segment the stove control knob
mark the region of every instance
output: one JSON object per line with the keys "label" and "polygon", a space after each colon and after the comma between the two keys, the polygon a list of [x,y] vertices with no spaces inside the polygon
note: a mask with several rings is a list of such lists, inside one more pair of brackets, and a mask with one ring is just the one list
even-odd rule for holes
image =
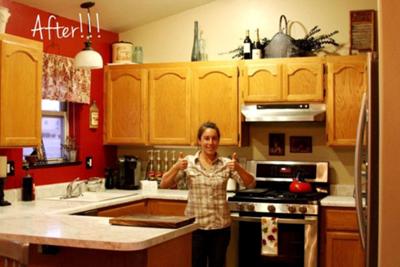
{"label": "stove control knob", "polygon": [[288,205],[288,211],[291,213],[295,213],[296,211],[296,207],[291,205]]}
{"label": "stove control knob", "polygon": [[241,203],[239,205],[239,210],[241,211],[245,211],[246,205]]}
{"label": "stove control knob", "polygon": [[250,211],[254,211],[255,209],[255,205],[253,204],[248,204],[247,206],[247,210]]}
{"label": "stove control knob", "polygon": [[267,208],[269,212],[274,213],[276,209],[274,205],[268,205]]}
{"label": "stove control knob", "polygon": [[303,214],[307,213],[307,207],[305,206],[300,206],[299,209],[299,211]]}

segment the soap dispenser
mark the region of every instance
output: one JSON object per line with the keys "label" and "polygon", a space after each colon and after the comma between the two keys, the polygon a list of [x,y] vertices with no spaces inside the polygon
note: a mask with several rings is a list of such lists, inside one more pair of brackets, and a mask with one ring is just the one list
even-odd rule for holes
{"label": "soap dispenser", "polygon": [[26,172],[25,176],[22,179],[22,201],[31,201],[35,199],[35,193],[34,182],[33,178],[29,173],[29,167],[30,166],[26,165],[23,167]]}

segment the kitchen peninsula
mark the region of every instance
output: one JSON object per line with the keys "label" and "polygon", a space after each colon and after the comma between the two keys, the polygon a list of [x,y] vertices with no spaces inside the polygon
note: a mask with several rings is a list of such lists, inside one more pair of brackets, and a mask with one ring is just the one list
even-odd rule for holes
{"label": "kitchen peninsula", "polygon": [[88,211],[104,210],[108,207],[120,207],[126,204],[150,200],[186,202],[187,191],[175,190],[160,190],[153,194],[144,194],[138,189],[133,195],[97,202],[93,202],[41,199],[30,202],[15,201],[11,206],[0,208],[0,238],[30,243],[30,266],[139,266],[189,266],[191,262],[191,233],[199,227],[194,223],[176,229],[168,228],[157,228],[122,226],[110,225],[109,217],[95,216],[86,216],[78,215]]}

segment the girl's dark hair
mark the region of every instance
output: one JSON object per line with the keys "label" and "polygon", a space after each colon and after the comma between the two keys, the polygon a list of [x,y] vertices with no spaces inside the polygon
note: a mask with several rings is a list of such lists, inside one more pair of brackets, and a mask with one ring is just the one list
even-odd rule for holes
{"label": "girl's dark hair", "polygon": [[217,125],[213,122],[207,121],[200,126],[198,130],[197,135],[198,140],[200,140],[202,135],[206,129],[210,128],[215,130],[217,134],[218,140],[220,139],[220,131]]}

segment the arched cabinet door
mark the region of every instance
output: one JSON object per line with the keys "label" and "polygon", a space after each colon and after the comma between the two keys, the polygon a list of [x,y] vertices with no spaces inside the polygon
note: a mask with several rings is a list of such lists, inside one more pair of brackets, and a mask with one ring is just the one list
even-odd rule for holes
{"label": "arched cabinet door", "polygon": [[168,145],[190,145],[191,122],[190,120],[191,112],[191,106],[190,101],[191,97],[190,74],[190,70],[187,64],[168,66],[162,64],[160,65],[152,65],[149,70],[149,140],[150,144]]}
{"label": "arched cabinet door", "polygon": [[298,102],[302,101],[315,102],[322,102],[324,99],[323,89],[324,75],[324,65],[322,57],[312,57],[308,58],[298,58],[288,59],[286,63],[283,66],[283,98],[291,102]]}
{"label": "arched cabinet door", "polygon": [[39,146],[41,143],[41,102],[42,82],[43,46],[41,42],[31,40],[7,34],[0,34],[0,52],[1,56],[0,63],[0,77],[1,81],[0,88],[0,147],[18,147]]}
{"label": "arched cabinet door", "polygon": [[104,144],[146,144],[148,141],[147,135],[148,129],[147,117],[148,101],[147,78],[147,70],[126,65],[127,66],[105,66],[105,79],[106,83],[104,95],[105,95],[105,129]]}
{"label": "arched cabinet door", "polygon": [[356,134],[362,94],[367,90],[368,84],[368,78],[369,72],[367,69],[367,57],[364,55],[356,55],[354,56],[337,56],[327,57],[327,118],[326,117],[327,126],[328,144],[335,146],[354,146],[356,141]]}
{"label": "arched cabinet door", "polygon": [[270,59],[268,60],[244,61],[241,70],[241,86],[243,93],[243,100],[246,102],[255,102],[253,103],[283,101],[282,80],[282,65],[278,62],[280,60]]}
{"label": "arched cabinet door", "polygon": [[244,61],[240,64],[240,86],[244,103],[260,103],[283,102],[324,102],[324,58],[320,57],[310,57],[308,58],[279,58]]}
{"label": "arched cabinet door", "polygon": [[[194,63],[192,68],[193,72],[193,119],[194,125],[193,129],[196,130],[201,123],[208,121],[213,121],[219,126],[221,133],[220,145],[238,145],[240,133],[239,128],[238,86],[238,68],[236,62],[209,62],[207,63]],[[196,131],[193,131],[192,141],[196,142]]]}

